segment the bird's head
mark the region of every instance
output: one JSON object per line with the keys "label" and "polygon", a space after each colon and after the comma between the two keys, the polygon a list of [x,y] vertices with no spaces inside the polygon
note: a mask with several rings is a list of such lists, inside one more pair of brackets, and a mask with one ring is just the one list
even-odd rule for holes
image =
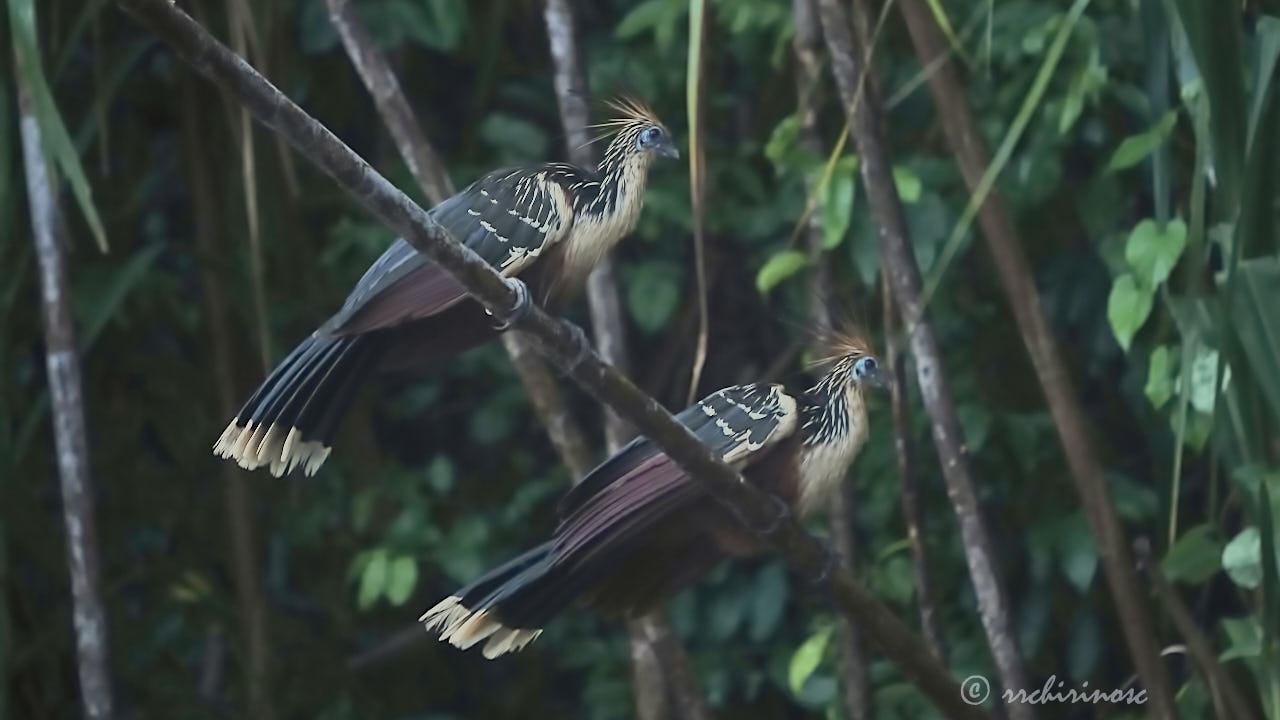
{"label": "bird's head", "polygon": [[617,113],[617,117],[598,125],[615,133],[606,150],[602,167],[623,165],[629,161],[646,168],[659,158],[678,159],[679,153],[669,130],[649,107],[634,98],[620,98],[609,102],[609,107]]}
{"label": "bird's head", "polygon": [[826,357],[819,362],[827,368],[822,383],[831,386],[833,390],[838,387],[861,394],[868,388],[888,388],[890,380],[889,374],[875,355],[868,341],[860,334],[850,331],[831,332],[823,341],[823,346],[826,350]]}

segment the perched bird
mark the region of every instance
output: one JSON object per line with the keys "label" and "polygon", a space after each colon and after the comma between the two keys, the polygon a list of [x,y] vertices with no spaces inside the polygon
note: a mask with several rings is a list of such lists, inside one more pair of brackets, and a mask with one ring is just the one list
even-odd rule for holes
{"label": "perched bird", "polygon": [[[644,614],[702,576],[723,558],[755,555],[764,549],[755,535],[643,436],[598,466],[562,498],[559,523],[551,539],[489,572],[428,610],[419,620],[441,639],[463,650],[487,640],[482,652],[487,659],[520,649],[540,635],[544,624],[576,600],[607,615],[632,617]],[[844,335],[832,340],[829,366],[816,385],[795,394],[776,384],[736,385],[711,394],[675,416],[703,442],[751,482],[803,517],[823,507],[865,442],[869,428],[864,402],[865,387],[884,385],[878,362],[863,340]]]}
{"label": "perched bird", "polygon": [[[213,453],[251,470],[266,464],[277,477],[301,466],[307,475],[314,474],[330,454],[333,438],[356,393],[373,370],[404,370],[452,356],[491,337],[497,332],[482,306],[439,266],[400,238],[366,271],[338,312],[287,355],[248,399],[214,445]],[[560,163],[491,172],[431,210],[429,214],[456,239],[473,250],[506,277],[520,277],[543,306],[553,306],[578,291],[594,266],[619,240],[633,230],[641,213],[648,172],[655,159],[679,157],[668,131],[651,110],[633,99],[611,103],[621,116],[602,125],[615,131],[597,171]]]}

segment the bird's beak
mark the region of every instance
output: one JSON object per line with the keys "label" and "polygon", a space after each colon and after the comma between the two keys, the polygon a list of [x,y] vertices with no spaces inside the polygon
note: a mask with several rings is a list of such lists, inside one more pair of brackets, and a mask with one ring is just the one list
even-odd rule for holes
{"label": "bird's beak", "polygon": [[889,373],[883,370],[878,363],[875,368],[871,371],[865,379],[867,383],[873,387],[884,390],[889,390],[892,386],[892,379]]}
{"label": "bird's beak", "polygon": [[667,138],[663,138],[661,142],[655,147],[655,152],[661,157],[673,159],[679,159],[680,155],[674,144]]}

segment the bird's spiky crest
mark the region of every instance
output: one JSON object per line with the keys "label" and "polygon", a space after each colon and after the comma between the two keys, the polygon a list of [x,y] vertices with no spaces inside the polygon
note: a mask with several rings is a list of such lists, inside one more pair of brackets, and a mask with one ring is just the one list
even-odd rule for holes
{"label": "bird's spiky crest", "polygon": [[831,328],[816,331],[817,339],[815,347],[820,348],[822,353],[812,364],[816,367],[828,367],[846,358],[875,354],[872,345],[864,332],[852,322],[842,322]]}
{"label": "bird's spiky crest", "polygon": [[624,95],[608,100],[604,103],[618,116],[601,122],[588,125],[588,128],[602,130],[590,140],[588,144],[593,144],[614,135],[618,129],[635,124],[657,125],[666,128],[651,107],[638,98],[632,95]]}

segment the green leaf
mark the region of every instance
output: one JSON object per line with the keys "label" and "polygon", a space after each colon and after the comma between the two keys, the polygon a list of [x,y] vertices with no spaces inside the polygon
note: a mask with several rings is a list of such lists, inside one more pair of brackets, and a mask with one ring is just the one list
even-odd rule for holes
{"label": "green leaf", "polygon": [[1174,384],[1172,375],[1174,354],[1176,349],[1166,345],[1161,345],[1154,350],[1149,358],[1148,373],[1144,391],[1145,395],[1154,408],[1159,409],[1171,398],[1174,390]]}
{"label": "green leaf", "polygon": [[[851,222],[856,190],[856,175],[858,162],[856,157],[842,157],[833,165],[831,173],[826,184],[823,188],[820,211],[820,218],[823,231],[822,248],[827,251],[836,247],[844,240]],[[818,170],[817,175],[823,174]]]}
{"label": "green leaf", "polygon": [[1202,524],[1184,531],[1161,561],[1161,568],[1168,580],[1197,584],[1201,583],[1211,577],[1221,568],[1222,543],[1215,537],[1215,528],[1208,524]]}
{"label": "green leaf", "polygon": [[1082,594],[1086,593],[1091,586],[1099,563],[1099,554],[1090,528],[1082,513],[1076,512],[1064,520],[1060,528],[1057,540],[1063,574],[1075,589]]}
{"label": "green leaf", "polygon": [[678,305],[680,293],[679,279],[680,272],[678,267],[670,263],[654,261],[641,263],[633,268],[627,284],[627,295],[628,307],[633,318],[642,330],[652,332],[661,329],[667,322]]}
{"label": "green leaf", "polygon": [[[1217,381],[1218,352],[1200,344],[1189,371],[1190,391],[1190,403],[1195,410],[1205,414],[1212,414],[1218,392]],[[1231,370],[1229,366],[1224,372],[1223,385],[1224,390],[1230,386]]]}
{"label": "green leaf", "polygon": [[1177,117],[1176,111],[1170,110],[1151,128],[1141,133],[1127,137],[1120,144],[1112,155],[1107,166],[1107,171],[1112,172],[1132,167],[1147,158],[1169,137],[1176,123]]}
{"label": "green leaf", "polygon": [[1240,658],[1257,658],[1261,653],[1261,628],[1253,618],[1223,618],[1220,623],[1229,641],[1229,647],[1219,657],[1220,661],[1225,662]]}
{"label": "green leaf", "polygon": [[1187,230],[1185,223],[1179,219],[1171,220],[1161,232],[1154,220],[1148,219],[1139,223],[1130,234],[1125,246],[1125,258],[1145,286],[1154,288],[1166,280],[1177,263],[1186,246]]}
{"label": "green leaf", "polygon": [[384,548],[379,548],[371,552],[361,574],[357,598],[357,607],[361,610],[366,610],[372,606],[382,594],[387,585],[389,561],[388,551]]}
{"label": "green leaf", "polygon": [[922,190],[922,182],[911,169],[903,166],[893,166],[893,175],[896,187],[900,200],[906,204],[916,203],[920,198]]}
{"label": "green leaf", "polygon": [[1110,292],[1107,309],[1108,319],[1119,344],[1127,352],[1131,345],[1133,338],[1145,322],[1151,311],[1153,299],[1153,290],[1138,283],[1132,274],[1126,273],[1115,280]]}
{"label": "green leaf", "polygon": [[70,184],[74,195],[100,250],[106,252],[108,247],[106,234],[94,203],[89,183],[41,68],[41,60],[35,41],[35,18],[32,0],[8,0],[10,23],[20,68],[33,100],[44,152],[51,156]]}
{"label": "green leaf", "polygon": [[81,346],[87,349],[99,336],[107,324],[116,314],[129,294],[152,266],[164,250],[164,245],[157,243],[133,253],[123,265],[114,269],[112,275],[106,284],[97,288],[95,293],[76,292],[77,300],[84,298],[89,301],[83,307],[77,302],[83,332]]}
{"label": "green leaf", "polygon": [[1223,568],[1235,583],[1240,587],[1252,590],[1257,588],[1262,583],[1261,550],[1261,537],[1256,526],[1249,526],[1236,535],[1224,548],[1221,561]]}
{"label": "green leaf", "polygon": [[1280,313],[1275,312],[1280,306],[1280,261],[1273,257],[1256,259],[1242,262],[1238,270],[1239,286],[1231,317],[1237,338],[1253,377],[1270,407],[1273,419],[1280,424]]}
{"label": "green leaf", "polygon": [[786,604],[789,587],[784,566],[776,562],[765,565],[758,574],[751,599],[750,636],[753,642],[762,642],[772,635],[782,617]]}
{"label": "green leaf", "polygon": [[1098,665],[1103,645],[1102,632],[1095,614],[1088,606],[1084,606],[1078,611],[1072,626],[1067,651],[1067,667],[1069,676],[1078,682],[1088,680]]}
{"label": "green leaf", "polygon": [[808,259],[805,253],[797,250],[784,250],[775,254],[767,260],[758,272],[756,280],[756,286],[760,293],[766,294],[774,287],[787,278],[796,273],[808,264]]}
{"label": "green leaf", "polygon": [[799,694],[807,681],[820,664],[834,629],[834,625],[827,624],[812,635],[796,650],[790,661],[788,673],[789,686],[793,692]]}
{"label": "green leaf", "polygon": [[402,555],[395,558],[389,565],[385,588],[385,593],[388,600],[393,606],[402,606],[409,598],[416,585],[418,577],[418,568],[415,560],[412,556]]}
{"label": "green leaf", "polygon": [[454,487],[456,480],[456,471],[453,463],[449,456],[441,454],[433,458],[426,471],[429,484],[439,495],[445,495]]}

